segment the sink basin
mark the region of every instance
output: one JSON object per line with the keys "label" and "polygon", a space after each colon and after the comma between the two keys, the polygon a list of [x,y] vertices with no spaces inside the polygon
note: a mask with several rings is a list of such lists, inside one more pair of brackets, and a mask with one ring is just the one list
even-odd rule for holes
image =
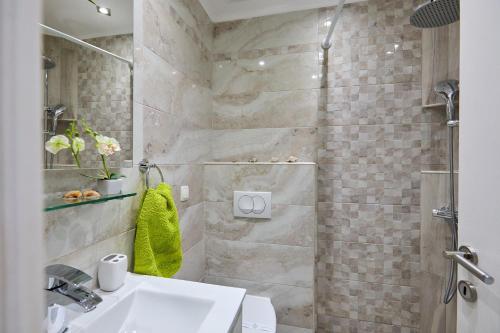
{"label": "sink basin", "polygon": [[245,293],[244,289],[225,287],[194,282],[137,275],[128,273],[123,287],[116,291],[111,293],[95,291],[103,298],[103,302],[93,311],[86,313],[77,312],[74,306],[67,306],[68,317],[67,333],[230,333],[236,328],[241,312],[241,306]]}

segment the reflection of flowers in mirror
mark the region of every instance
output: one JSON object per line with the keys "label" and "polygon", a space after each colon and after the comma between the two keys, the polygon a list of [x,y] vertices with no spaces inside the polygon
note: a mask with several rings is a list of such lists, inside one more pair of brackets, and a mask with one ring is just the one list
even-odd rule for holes
{"label": "reflection of flowers in mirror", "polygon": [[109,137],[101,135],[96,135],[95,139],[96,141],[96,146],[98,150],[99,154],[107,156],[113,155],[116,151],[117,152],[121,150],[119,143],[116,139]]}
{"label": "reflection of flowers in mirror", "polygon": [[59,151],[70,148],[70,146],[69,139],[64,135],[55,135],[50,138],[45,144],[45,149],[51,153],[56,155]]}

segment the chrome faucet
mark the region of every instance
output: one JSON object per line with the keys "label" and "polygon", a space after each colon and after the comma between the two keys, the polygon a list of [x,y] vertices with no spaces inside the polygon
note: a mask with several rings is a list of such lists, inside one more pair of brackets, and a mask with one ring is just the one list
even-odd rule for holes
{"label": "chrome faucet", "polygon": [[65,265],[59,264],[55,264],[45,267],[46,279],[46,293],[48,306],[56,303],[58,304],[65,305],[71,303],[75,303],[81,307],[86,313],[96,308],[97,304],[102,303],[102,298],[91,290],[82,285],[93,279],[89,275],[75,268]]}

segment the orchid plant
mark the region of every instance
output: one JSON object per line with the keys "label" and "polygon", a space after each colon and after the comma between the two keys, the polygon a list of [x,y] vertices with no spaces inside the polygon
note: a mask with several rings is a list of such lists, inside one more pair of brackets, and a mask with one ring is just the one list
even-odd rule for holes
{"label": "orchid plant", "polygon": [[80,133],[77,127],[76,121],[72,121],[65,133],[65,135],[56,135],[51,137],[45,144],[45,149],[51,153],[55,155],[62,150],[66,149],[70,149],[72,155],[78,167],[81,168],[80,157],[80,152],[85,150],[85,141],[80,137]]}
{"label": "orchid plant", "polygon": [[119,179],[125,177],[124,175],[117,173],[112,173],[107,165],[106,158],[121,150],[119,142],[114,138],[108,137],[100,134],[92,129],[85,123],[85,133],[94,139],[99,154],[101,159],[103,168],[99,171],[99,175],[96,177],[87,176],[89,177],[98,179],[102,180],[106,180]]}

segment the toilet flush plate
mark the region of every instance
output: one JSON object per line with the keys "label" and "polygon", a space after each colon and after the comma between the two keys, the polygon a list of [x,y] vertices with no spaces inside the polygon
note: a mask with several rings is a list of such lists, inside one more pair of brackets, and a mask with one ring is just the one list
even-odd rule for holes
{"label": "toilet flush plate", "polygon": [[245,217],[252,218],[271,219],[271,206],[272,202],[271,197],[271,192],[256,192],[238,191],[234,191],[233,198],[233,215],[236,217]]}

